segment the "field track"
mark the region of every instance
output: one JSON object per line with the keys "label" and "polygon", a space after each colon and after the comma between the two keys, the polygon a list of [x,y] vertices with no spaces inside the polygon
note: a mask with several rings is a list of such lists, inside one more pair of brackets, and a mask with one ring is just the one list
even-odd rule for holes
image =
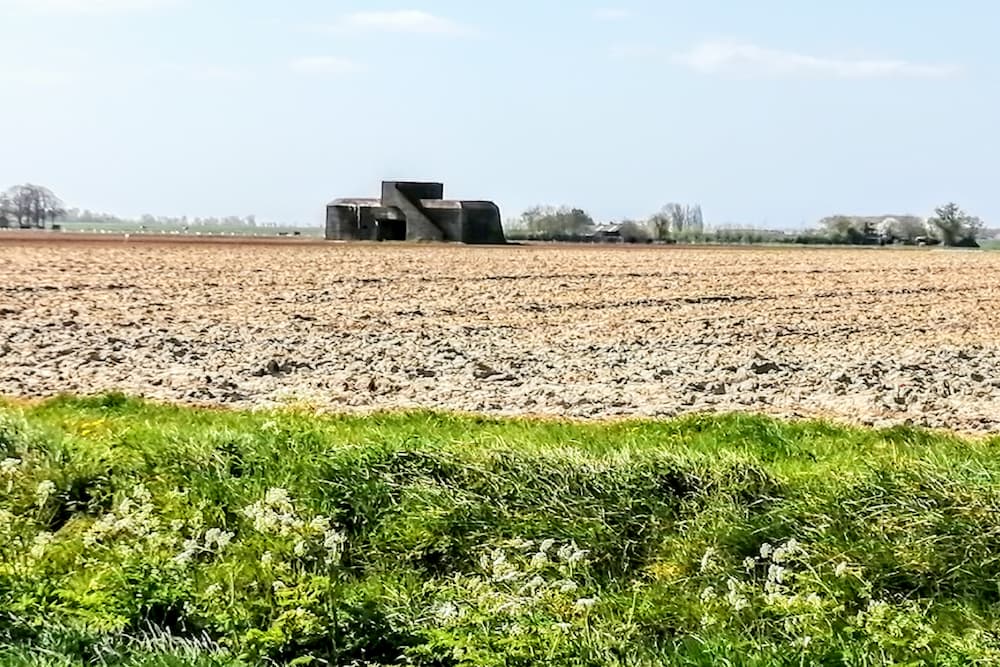
{"label": "field track", "polygon": [[117,389],[154,398],[210,405],[256,406],[303,400],[339,412],[414,407],[587,418],[672,415],[691,412],[743,410],[873,424],[906,422],[978,433],[1000,431],[1000,327],[993,313],[1000,302],[1000,253],[880,249],[841,249],[558,246],[470,247],[430,245],[337,244],[299,237],[206,237],[30,233],[0,232],[0,395],[27,397]]}

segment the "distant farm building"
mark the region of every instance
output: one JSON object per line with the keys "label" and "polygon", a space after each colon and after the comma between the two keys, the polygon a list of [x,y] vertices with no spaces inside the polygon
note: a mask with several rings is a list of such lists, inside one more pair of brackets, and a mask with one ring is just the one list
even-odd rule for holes
{"label": "distant farm building", "polygon": [[377,199],[351,198],[334,200],[327,208],[326,235],[327,240],[352,241],[446,241],[470,244],[506,244],[499,208],[491,201],[444,200],[444,187],[442,183],[387,181],[382,183],[381,197]]}

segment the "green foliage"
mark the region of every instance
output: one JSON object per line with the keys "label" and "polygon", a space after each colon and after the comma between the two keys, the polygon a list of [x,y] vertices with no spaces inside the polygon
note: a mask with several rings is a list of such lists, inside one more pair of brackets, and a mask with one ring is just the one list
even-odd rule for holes
{"label": "green foliage", "polygon": [[113,395],[86,399],[63,398],[25,409],[0,408],[0,648],[0,665],[238,666],[263,664],[422,665],[946,665],[995,664],[1000,655],[1000,462],[994,454],[1000,441],[975,442],[908,428],[872,431],[744,416],[696,417],[676,421],[585,424],[490,419],[423,412],[362,417],[321,417],[296,411],[237,413],[158,406]]}
{"label": "green foliage", "polygon": [[982,231],[984,226],[981,220],[964,212],[958,205],[952,202],[939,207],[935,211],[935,216],[930,219],[929,223],[938,229],[945,246],[968,247],[978,247],[977,238]]}
{"label": "green foliage", "polygon": [[591,231],[594,226],[594,219],[583,210],[569,207],[535,206],[522,214],[516,226],[535,238],[550,238],[579,237]]}

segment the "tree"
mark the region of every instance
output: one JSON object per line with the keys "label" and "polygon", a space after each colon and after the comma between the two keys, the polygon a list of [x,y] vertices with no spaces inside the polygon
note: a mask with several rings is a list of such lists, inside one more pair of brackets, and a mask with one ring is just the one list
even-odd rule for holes
{"label": "tree", "polygon": [[646,223],[655,240],[666,241],[689,232],[701,233],[704,229],[704,223],[701,205],[688,206],[677,203],[668,203],[657,213],[651,216]]}
{"label": "tree", "polygon": [[550,238],[579,236],[590,232],[594,225],[594,219],[582,209],[565,207],[536,206],[522,213],[519,225],[533,235]]}
{"label": "tree", "polygon": [[633,220],[626,220],[621,221],[619,227],[622,240],[627,243],[647,243],[651,241],[649,230],[642,224]]}
{"label": "tree", "polygon": [[12,203],[9,198],[5,193],[0,193],[0,228],[9,228],[11,223],[11,219],[13,216]]}
{"label": "tree", "polygon": [[882,238],[888,241],[901,241],[905,243],[914,243],[918,238],[928,236],[927,222],[916,216],[885,217],[878,228],[878,232]]}
{"label": "tree", "polygon": [[704,232],[704,224],[703,213],[700,205],[696,205],[692,207],[687,207],[686,214],[686,223],[687,231],[694,232],[700,234]]}
{"label": "tree", "polygon": [[941,240],[946,246],[961,247],[978,247],[977,239],[984,226],[982,220],[965,212],[953,201],[935,209],[935,216],[929,219],[929,224],[940,232]]}
{"label": "tree", "polygon": [[26,184],[12,187],[7,191],[5,196],[8,201],[9,217],[16,221],[19,228],[26,229],[34,228],[41,229],[45,227],[46,222],[53,222],[65,212],[61,200],[46,187],[30,184]]}

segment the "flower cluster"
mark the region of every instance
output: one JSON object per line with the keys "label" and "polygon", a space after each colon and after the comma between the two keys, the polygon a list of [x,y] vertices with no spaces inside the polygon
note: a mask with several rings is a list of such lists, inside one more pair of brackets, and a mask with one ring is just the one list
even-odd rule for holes
{"label": "flower cluster", "polygon": [[51,480],[46,479],[41,481],[37,486],[35,493],[35,500],[37,507],[44,508],[52,496],[56,494],[57,490],[56,484]]}
{"label": "flower cluster", "polygon": [[181,552],[174,558],[175,562],[183,564],[188,562],[200,554],[221,554],[232,541],[236,534],[216,528],[211,528],[206,531],[200,540],[196,537],[184,541]]}
{"label": "flower cluster", "polygon": [[126,497],[122,499],[118,506],[100,518],[88,529],[83,538],[84,546],[93,547],[123,535],[141,538],[150,536],[157,532],[161,526],[150,492],[143,485],[136,485]]}
{"label": "flower cluster", "polygon": [[[292,550],[295,557],[306,560],[320,558],[329,565],[339,564],[347,542],[346,536],[334,527],[330,518],[321,516],[307,519],[300,516],[288,491],[281,488],[272,488],[267,491],[264,498],[243,508],[242,513],[251,523],[255,531],[264,535],[294,539]],[[262,564],[270,561],[272,557],[270,553],[266,553],[262,559]]]}
{"label": "flower cluster", "polygon": [[457,600],[451,599],[439,603],[431,609],[431,615],[440,625],[453,625],[460,622],[473,610],[497,618],[504,618],[516,625],[517,619],[526,613],[545,610],[555,618],[553,622],[568,631],[572,624],[566,622],[574,616],[585,616],[599,603],[596,596],[580,596],[585,585],[577,580],[588,565],[587,552],[571,542],[560,545],[553,539],[540,542],[517,540],[503,547],[485,547],[480,556],[476,575],[457,578],[456,585],[461,592]]}

